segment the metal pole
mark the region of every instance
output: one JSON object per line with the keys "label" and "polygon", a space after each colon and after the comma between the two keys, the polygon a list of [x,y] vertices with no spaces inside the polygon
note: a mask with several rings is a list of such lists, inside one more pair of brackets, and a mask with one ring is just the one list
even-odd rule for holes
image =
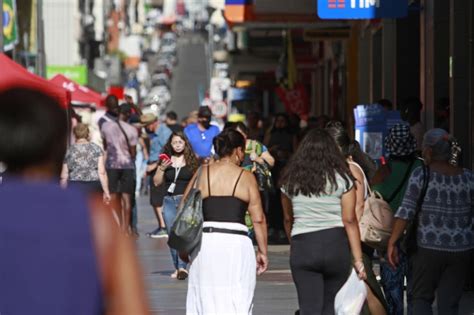
{"label": "metal pole", "polygon": [[3,13],[4,15],[3,8],[3,0],[0,0],[0,53],[3,53],[4,49],[4,42],[3,25]]}
{"label": "metal pole", "polygon": [[39,76],[44,77],[46,76],[45,62],[44,35],[43,11],[43,0],[37,0],[37,8],[36,6],[37,12],[37,59],[36,57],[37,65],[37,71]]}
{"label": "metal pole", "polygon": [[208,75],[209,73],[208,81],[208,85],[210,88],[210,82],[213,76],[213,68],[214,44],[213,40],[214,36],[214,27],[210,22],[209,26],[208,35],[208,48],[209,54],[208,59],[209,57],[208,64]]}

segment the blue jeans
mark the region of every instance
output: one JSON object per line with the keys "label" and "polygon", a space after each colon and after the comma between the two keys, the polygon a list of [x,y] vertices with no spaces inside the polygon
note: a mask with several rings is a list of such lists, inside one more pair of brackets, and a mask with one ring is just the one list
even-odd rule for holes
{"label": "blue jeans", "polygon": [[399,264],[395,270],[388,264],[388,260],[386,255],[384,260],[380,262],[380,267],[381,283],[384,290],[386,300],[388,308],[388,315],[404,315],[404,279],[407,278],[407,310],[409,315],[412,315],[411,294],[409,286],[411,282],[411,275],[407,256],[398,246],[399,258]]}
{"label": "blue jeans", "polygon": [[[181,200],[183,196],[181,195],[174,196],[165,196],[163,202],[163,215],[166,226],[167,232],[169,234],[177,213],[177,209]],[[170,248],[171,257],[175,268],[178,269],[182,268],[186,270],[187,264],[180,259],[178,253],[175,249]]]}

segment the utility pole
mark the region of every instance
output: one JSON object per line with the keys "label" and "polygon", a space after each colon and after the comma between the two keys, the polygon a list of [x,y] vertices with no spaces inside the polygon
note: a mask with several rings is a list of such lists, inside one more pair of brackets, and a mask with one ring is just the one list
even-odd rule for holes
{"label": "utility pole", "polygon": [[39,76],[44,77],[46,76],[46,63],[44,43],[44,33],[43,10],[43,0],[37,0],[37,4],[36,8],[37,12],[37,51],[36,62],[37,72]]}
{"label": "utility pole", "polygon": [[4,21],[3,20],[4,11],[3,13],[3,0],[0,0],[0,53],[3,53],[4,49],[4,40],[3,25]]}

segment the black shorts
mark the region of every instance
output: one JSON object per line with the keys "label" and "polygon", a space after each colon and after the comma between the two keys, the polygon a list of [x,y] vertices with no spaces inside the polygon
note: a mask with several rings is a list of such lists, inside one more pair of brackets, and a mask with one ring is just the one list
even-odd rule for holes
{"label": "black shorts", "polygon": [[107,173],[110,193],[122,193],[135,194],[135,182],[136,180],[135,169],[106,169]]}
{"label": "black shorts", "polygon": [[153,178],[156,172],[156,170],[150,173],[150,204],[154,207],[161,207],[163,204],[163,200],[165,196],[164,185],[156,186],[155,186],[153,182]]}

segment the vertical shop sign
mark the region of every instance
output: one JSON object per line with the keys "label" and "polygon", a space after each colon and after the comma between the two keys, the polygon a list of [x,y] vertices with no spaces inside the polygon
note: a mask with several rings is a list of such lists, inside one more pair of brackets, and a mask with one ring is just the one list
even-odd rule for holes
{"label": "vertical shop sign", "polygon": [[4,51],[12,50],[18,42],[17,16],[16,7],[16,0],[3,0],[3,10],[0,12],[3,13],[3,23],[4,45]]}

